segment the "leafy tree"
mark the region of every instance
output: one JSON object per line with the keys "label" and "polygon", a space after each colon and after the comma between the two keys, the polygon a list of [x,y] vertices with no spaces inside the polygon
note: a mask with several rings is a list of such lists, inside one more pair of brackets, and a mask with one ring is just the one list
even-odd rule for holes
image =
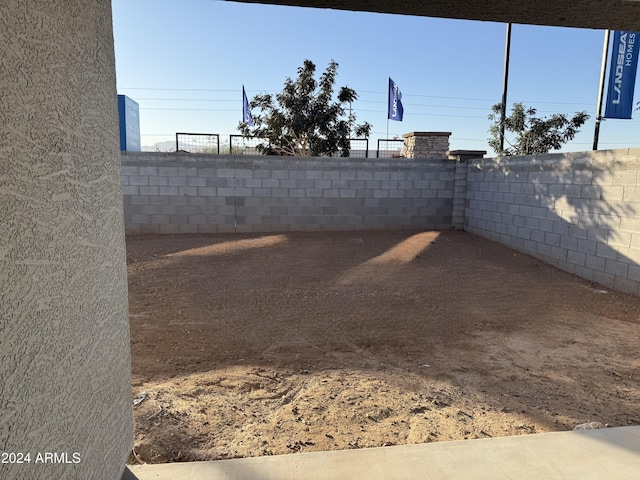
{"label": "leafy tree", "polygon": [[505,117],[504,123],[505,131],[516,135],[510,143],[505,137],[505,141],[509,146],[500,151],[501,104],[497,104],[492,107],[492,113],[488,117],[493,123],[489,130],[490,135],[489,144],[498,155],[527,155],[547,153],[552,150],[559,150],[564,143],[573,139],[583,124],[590,118],[585,111],[576,113],[570,120],[565,114],[555,114],[550,117],[536,118],[537,109],[530,107],[526,107],[521,103],[514,103],[511,115]]}
{"label": "leafy tree", "polygon": [[333,59],[318,81],[314,78],[316,67],[310,60],[305,60],[302,67],[298,68],[298,77],[295,81],[290,78],[286,79],[283,90],[274,97],[270,94],[257,95],[250,101],[250,108],[260,110],[258,114],[253,115],[254,127],[240,122],[238,129],[245,137],[251,136],[268,140],[269,145],[257,147],[264,153],[293,156],[331,156],[339,152],[341,156],[349,156],[349,139],[352,133],[359,138],[368,138],[372,127],[368,122],[352,127],[357,117],[352,113],[346,114],[346,106],[359,98],[352,88],[342,87],[338,92],[337,101],[333,101],[334,86],[338,65]]}

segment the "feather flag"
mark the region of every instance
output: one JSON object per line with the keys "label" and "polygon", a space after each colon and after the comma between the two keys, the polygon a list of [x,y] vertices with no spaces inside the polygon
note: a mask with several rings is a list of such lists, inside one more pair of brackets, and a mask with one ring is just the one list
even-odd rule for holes
{"label": "feather flag", "polygon": [[249,126],[253,126],[254,124],[252,115],[249,106],[248,98],[247,98],[244,86],[244,84],[242,88],[243,100],[243,123],[247,124]]}
{"label": "feather flag", "polygon": [[389,78],[388,110],[388,119],[396,121],[402,121],[404,109],[401,101],[402,95],[399,88],[391,78]]}

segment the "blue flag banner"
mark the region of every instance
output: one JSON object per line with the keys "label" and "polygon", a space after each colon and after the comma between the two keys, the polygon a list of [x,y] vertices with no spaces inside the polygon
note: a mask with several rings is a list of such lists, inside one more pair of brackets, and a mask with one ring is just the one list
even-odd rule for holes
{"label": "blue flag banner", "polygon": [[608,93],[604,118],[627,119],[632,119],[634,89],[638,59],[638,48],[640,44],[640,38],[638,33],[626,31],[615,31],[609,69]]}
{"label": "blue flag banner", "polygon": [[243,123],[247,124],[249,126],[253,126],[254,124],[252,115],[249,107],[249,103],[246,94],[244,86],[242,87],[243,99]]}
{"label": "blue flag banner", "polygon": [[398,121],[403,121],[403,113],[404,109],[401,101],[402,95],[397,85],[391,78],[389,78],[388,111],[388,119]]}

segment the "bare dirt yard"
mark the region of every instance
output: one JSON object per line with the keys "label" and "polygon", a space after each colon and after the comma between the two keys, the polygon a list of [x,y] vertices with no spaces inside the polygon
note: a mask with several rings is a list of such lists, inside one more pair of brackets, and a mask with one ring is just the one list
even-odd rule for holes
{"label": "bare dirt yard", "polygon": [[616,427],[640,423],[640,298],[614,292],[567,274],[534,258],[465,232],[374,232],[137,236],[127,237],[132,354],[133,397],[145,398],[134,407],[138,462],[192,461],[491,437],[566,430],[588,421]]}

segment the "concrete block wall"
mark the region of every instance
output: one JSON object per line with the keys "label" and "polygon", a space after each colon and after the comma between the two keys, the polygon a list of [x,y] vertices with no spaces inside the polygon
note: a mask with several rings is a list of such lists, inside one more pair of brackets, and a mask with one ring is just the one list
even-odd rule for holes
{"label": "concrete block wall", "polygon": [[127,233],[197,233],[342,230],[401,228],[422,228],[439,229],[451,227],[455,164],[442,159],[437,160],[263,157],[247,156],[215,156],[202,154],[122,152],[122,181],[124,197],[125,225]]}
{"label": "concrete block wall", "polygon": [[640,295],[640,149],[616,150],[474,160],[468,166],[467,187],[466,230],[536,256],[564,270],[614,289]]}

